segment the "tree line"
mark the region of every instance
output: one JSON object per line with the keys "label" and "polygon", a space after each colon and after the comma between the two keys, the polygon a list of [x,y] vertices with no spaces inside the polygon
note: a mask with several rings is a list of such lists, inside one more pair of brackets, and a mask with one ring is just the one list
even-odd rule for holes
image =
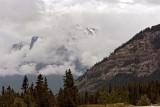
{"label": "tree line", "polygon": [[66,70],[64,78],[64,84],[63,88],[60,88],[58,95],[54,95],[52,91],[48,86],[47,78],[44,76],[40,74],[37,76],[37,80],[35,84],[29,84],[29,81],[27,76],[24,76],[21,89],[22,89],[22,92],[15,92],[9,85],[6,89],[3,85],[2,90],[0,97],[0,107],[76,107],[77,105],[78,91],[75,85],[74,81],[73,76],[70,70]]}
{"label": "tree line", "polygon": [[87,91],[83,94],[81,94],[81,104],[113,104],[118,103],[129,104],[141,106],[147,106],[153,104],[160,104],[160,83],[157,81],[149,81],[151,82],[143,83],[137,83],[129,84],[124,86],[112,87],[111,85],[106,89],[102,89],[98,90],[95,92],[91,92]]}
{"label": "tree line", "polygon": [[2,87],[2,91],[0,97],[0,107],[76,107],[80,105],[93,104],[109,104],[120,103],[138,105],[147,105],[160,103],[160,83],[157,81],[151,81],[147,83],[143,83],[129,84],[125,86],[113,87],[111,85],[106,89],[100,89],[95,92],[85,91],[87,92],[81,93],[79,92],[77,87],[76,87],[74,79],[70,69],[66,70],[64,78],[64,84],[62,88],[60,88],[58,94],[54,94],[50,88],[48,86],[47,78],[44,76],[40,74],[37,76],[37,80],[35,84],[29,84],[29,80],[28,80],[27,76],[24,76],[21,89],[22,89],[22,92],[15,92],[10,86],[6,87]]}

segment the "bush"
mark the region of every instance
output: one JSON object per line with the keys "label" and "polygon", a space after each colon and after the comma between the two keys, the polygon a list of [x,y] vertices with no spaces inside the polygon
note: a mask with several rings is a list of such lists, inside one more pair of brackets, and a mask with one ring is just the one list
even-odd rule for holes
{"label": "bush", "polygon": [[151,104],[150,99],[146,96],[148,95],[143,95],[145,96],[141,96],[140,101],[139,99],[137,105],[140,106],[149,106]]}
{"label": "bush", "polygon": [[159,106],[160,104],[160,97],[158,97],[156,102]]}

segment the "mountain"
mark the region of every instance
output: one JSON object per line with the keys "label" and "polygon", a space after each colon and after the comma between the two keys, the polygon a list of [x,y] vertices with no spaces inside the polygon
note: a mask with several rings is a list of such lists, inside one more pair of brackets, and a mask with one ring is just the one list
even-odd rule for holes
{"label": "mountain", "polygon": [[[22,73],[24,72],[28,72],[34,74],[36,74],[40,72],[48,75],[49,74],[58,74],[62,75],[63,74],[58,72],[64,72],[67,66],[74,69],[72,70],[76,72],[76,75],[80,75],[92,64],[86,64],[86,58],[81,54],[77,54],[78,51],[81,51],[81,49],[77,49],[77,47],[73,45],[78,44],[78,45],[82,43],[82,42],[86,42],[89,39],[95,38],[93,37],[98,34],[98,29],[93,27],[85,26],[78,24],[69,27],[67,30],[61,29],[57,30],[63,34],[64,36],[65,34],[63,43],[62,41],[61,43],[61,39],[56,38],[47,36],[28,36],[28,37],[25,41],[16,43],[12,45],[11,52],[9,53],[10,57],[15,56],[13,61],[14,71],[17,71]],[[10,63],[9,66],[6,66],[2,68],[8,68],[9,70]],[[48,69],[51,70],[52,68],[52,71],[48,71]],[[92,56],[89,56],[91,60]],[[64,71],[59,71],[59,70],[63,70]]]}
{"label": "mountain", "polygon": [[14,51],[21,50],[25,45],[29,45],[29,49],[32,49],[34,45],[39,38],[38,36],[33,36],[31,39],[30,44],[27,44],[23,42],[16,43],[12,45],[12,50],[16,50]]}
{"label": "mountain", "polygon": [[[11,63],[4,65],[4,69],[9,71],[10,72],[3,76],[0,75],[0,87],[5,86],[6,88],[9,84],[16,91],[21,91],[21,86],[24,74],[25,75],[27,75],[31,84],[31,82],[35,83],[37,77],[35,76],[40,73],[44,75],[47,75],[49,86],[54,92],[57,92],[59,88],[63,85],[63,75],[66,69],[70,69],[73,70],[73,74],[75,78],[83,73],[88,67],[88,65],[83,64],[82,60],[81,58],[83,57],[77,55],[77,50],[73,48],[71,44],[75,44],[81,40],[85,40],[91,38],[98,33],[98,29],[93,27],[78,25],[80,24],[72,25],[70,29],[69,27],[65,32],[63,28],[60,32],[67,36],[65,41],[67,42],[63,43],[58,43],[58,45],[53,45],[52,42],[60,42],[59,39],[54,38],[58,41],[56,41],[55,41],[53,37],[43,36],[28,36],[27,40],[22,40],[22,42],[19,42],[12,45],[10,53],[8,53],[9,55],[14,57],[14,60],[10,60],[13,62],[13,66],[12,63]],[[14,71],[14,73],[10,74],[11,71]],[[9,69],[11,65],[12,69]]]}
{"label": "mountain", "polygon": [[76,82],[81,92],[83,92],[87,90],[94,91],[101,88],[107,88],[111,85],[114,86],[125,85],[129,83],[144,82],[146,82],[152,80],[160,80],[160,29],[160,25],[156,25],[156,26],[149,27],[135,35],[134,37],[124,44],[117,48],[114,52],[109,55],[110,56],[105,58],[100,62],[96,63],[94,66],[87,70],[85,74],[78,78]]}
{"label": "mountain", "polygon": [[24,43],[21,42],[17,44],[13,44],[12,49],[15,50],[21,50],[23,48],[24,44]]}
{"label": "mountain", "polygon": [[30,50],[33,48],[34,44],[36,44],[36,43],[39,38],[38,36],[32,36],[32,37],[29,44],[22,42],[16,43],[12,45],[12,50],[17,51],[21,50],[23,47],[28,45]]}
{"label": "mountain", "polygon": [[32,49],[35,43],[38,39],[40,37],[36,36],[33,36],[31,40],[30,49]]}

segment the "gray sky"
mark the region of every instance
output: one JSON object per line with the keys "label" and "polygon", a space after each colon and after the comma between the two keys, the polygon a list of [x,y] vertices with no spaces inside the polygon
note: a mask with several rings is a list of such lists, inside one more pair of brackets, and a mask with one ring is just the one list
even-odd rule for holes
{"label": "gray sky", "polygon": [[[0,0],[0,54],[1,58],[0,63],[0,75],[11,75],[18,74],[22,75],[27,74],[35,74],[40,73],[48,75],[51,74],[64,74],[65,70],[70,68],[76,75],[81,75],[85,70],[85,69],[90,67],[110,54],[114,49],[127,41],[137,33],[147,27],[158,24],[160,23],[160,1],[158,0]],[[39,36],[39,38],[36,42],[31,50],[29,50],[29,47],[32,36]],[[11,45],[22,42],[24,46],[21,50],[13,50]],[[41,69],[37,70],[37,64],[43,66]],[[92,29],[96,30],[94,33]]]}

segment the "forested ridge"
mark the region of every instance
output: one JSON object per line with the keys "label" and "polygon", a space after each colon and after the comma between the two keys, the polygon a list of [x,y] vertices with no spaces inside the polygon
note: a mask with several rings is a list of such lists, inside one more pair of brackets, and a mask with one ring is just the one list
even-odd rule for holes
{"label": "forested ridge", "polygon": [[15,92],[10,86],[6,87],[2,87],[2,91],[0,97],[0,107],[76,107],[81,105],[92,104],[112,104],[119,103],[137,105],[145,105],[156,104],[160,103],[160,83],[157,81],[152,81],[145,83],[128,84],[128,85],[116,87],[112,87],[112,85],[110,85],[108,89],[100,89],[94,92],[91,92],[87,91],[84,93],[79,93],[74,81],[74,79],[70,69],[66,70],[64,78],[64,84],[62,88],[60,88],[58,94],[53,93],[51,89],[48,86],[47,78],[44,76],[40,74],[37,76],[37,80],[35,84],[29,84],[29,81],[26,75],[24,78],[22,82],[22,92]]}

